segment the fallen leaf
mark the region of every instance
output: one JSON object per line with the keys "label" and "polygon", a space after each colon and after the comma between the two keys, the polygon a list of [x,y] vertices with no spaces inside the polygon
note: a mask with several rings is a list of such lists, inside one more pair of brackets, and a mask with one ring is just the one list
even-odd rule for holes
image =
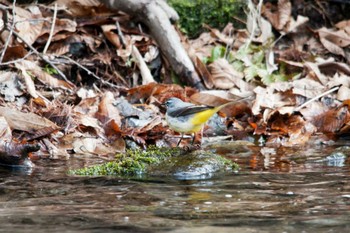
{"label": "fallen leaf", "polygon": [[14,129],[31,133],[35,133],[37,131],[45,129],[51,129],[51,132],[46,133],[50,133],[60,128],[55,124],[49,120],[38,115],[34,113],[24,113],[14,109],[7,107],[0,107],[0,115],[4,117],[8,123],[11,128]]}
{"label": "fallen leaf", "polygon": [[36,6],[32,5],[28,7],[28,10],[16,6],[15,10],[16,14],[14,20],[16,21],[15,26],[16,31],[18,31],[18,33],[23,40],[27,43],[31,45],[35,42],[40,35],[43,27],[44,21],[39,19],[43,18],[42,17],[42,15],[38,7],[39,6]]}
{"label": "fallen leaf", "polygon": [[194,60],[191,56],[192,61],[193,59],[194,61],[195,68],[198,73],[202,79],[205,85],[208,89],[212,89],[214,86],[214,81],[212,75],[209,71],[205,65],[198,56],[195,56]]}
{"label": "fallen leaf", "polygon": [[293,81],[293,86],[292,90],[294,94],[296,94],[307,97],[308,98],[312,98],[317,96],[321,94],[326,91],[326,88],[322,84],[310,78],[305,78]]}
{"label": "fallen leaf", "polygon": [[52,33],[51,31],[52,23],[53,19],[51,18],[47,18],[44,22],[43,27],[41,31],[40,36],[43,37],[43,35],[48,34],[46,35],[47,37],[50,32],[53,36],[52,41],[56,41],[62,39],[62,37],[56,36],[58,37],[54,36],[61,32],[76,32],[77,30],[77,25],[76,21],[70,19],[64,18],[56,18],[54,27]]}
{"label": "fallen leaf", "polygon": [[331,43],[337,46],[342,48],[346,47],[350,45],[350,36],[342,30],[340,30],[336,31],[332,29],[328,29],[324,27],[321,28],[317,30],[317,31],[322,42],[322,39],[326,40]]}
{"label": "fallen leaf", "polygon": [[12,139],[12,132],[8,123],[4,117],[2,115],[0,118],[0,136],[1,140],[7,140],[11,141]]}
{"label": "fallen leaf", "polygon": [[350,115],[348,109],[348,107],[344,105],[334,109],[331,109],[319,115],[315,116],[311,122],[317,127],[318,131],[325,133],[334,133],[340,130],[343,125],[347,122],[348,122]]}
{"label": "fallen leaf", "polygon": [[113,133],[110,131],[115,131],[116,129],[118,133],[120,130],[121,122],[121,118],[119,110],[118,110],[114,104],[115,100],[113,94],[114,93],[107,91],[103,96],[98,107],[98,111],[96,114],[96,116],[102,124],[105,130],[107,135]]}
{"label": "fallen leaf", "polygon": [[272,3],[267,3],[264,5],[264,9],[263,13],[270,22],[271,22],[272,26],[278,30],[282,30],[290,19],[291,17],[292,6],[289,0],[279,0],[278,3],[277,7],[271,4]]}
{"label": "fallen leaf", "polygon": [[339,89],[337,93],[337,99],[341,101],[345,101],[345,100],[349,99],[350,93],[350,88],[347,86],[342,85]]}
{"label": "fallen leaf", "polygon": [[23,45],[17,45],[13,46],[8,46],[6,50],[2,61],[5,62],[13,61],[19,59],[24,58],[28,53],[28,52],[24,47]]}
{"label": "fallen leaf", "polygon": [[294,20],[293,17],[290,17],[290,19],[286,26],[285,26],[283,30],[285,33],[296,32],[297,32],[297,28],[309,21],[309,18],[304,16],[298,15],[297,18],[297,20]]}
{"label": "fallen leaf", "polygon": [[68,12],[73,16],[82,18],[83,17],[94,16],[98,16],[102,14],[107,15],[112,15],[110,14],[114,11],[109,9],[98,0],[81,0],[77,1],[67,0],[57,0],[58,7],[65,9]]}
{"label": "fallen leaf", "polygon": [[0,72],[0,93],[4,96],[4,100],[12,102],[15,101],[15,98],[24,94],[22,88],[23,90],[23,88],[22,84],[21,84],[17,74],[13,72]]}
{"label": "fallen leaf", "polygon": [[243,80],[243,73],[236,71],[231,64],[230,65],[226,59],[218,59],[209,65],[209,69],[212,75],[212,77],[215,87],[222,89],[229,89],[235,86],[239,88],[240,89],[242,93],[249,92],[253,91],[253,86]]}
{"label": "fallen leaf", "polygon": [[36,76],[41,82],[50,86],[50,87],[63,88],[71,90],[75,88],[75,86],[74,85],[63,80],[60,80],[56,78],[42,70],[43,69],[34,62],[26,60],[22,60],[24,61],[18,62],[18,67],[19,65],[20,69],[26,72],[32,72],[32,74]]}

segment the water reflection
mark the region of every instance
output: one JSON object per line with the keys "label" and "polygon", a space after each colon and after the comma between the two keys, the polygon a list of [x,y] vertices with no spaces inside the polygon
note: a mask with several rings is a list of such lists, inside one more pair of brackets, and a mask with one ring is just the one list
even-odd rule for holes
{"label": "water reflection", "polygon": [[329,156],[338,151],[336,147],[292,148],[280,148],[262,151],[260,147],[253,148],[237,149],[217,148],[217,151],[240,164],[242,170],[238,173],[220,174],[204,180],[177,180],[173,178],[146,177],[138,179],[132,179],[109,177],[72,177],[65,175],[67,169],[79,167],[92,162],[81,159],[71,159],[66,161],[50,160],[37,161],[36,166],[30,173],[6,168],[0,168],[0,225],[3,232],[148,232],[303,232],[349,232],[350,228],[350,173],[347,150],[339,150],[346,156],[339,167],[328,162]]}

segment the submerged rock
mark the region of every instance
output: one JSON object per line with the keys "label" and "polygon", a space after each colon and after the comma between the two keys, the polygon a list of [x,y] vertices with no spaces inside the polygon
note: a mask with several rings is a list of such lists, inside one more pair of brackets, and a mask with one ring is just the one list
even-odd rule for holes
{"label": "submerged rock", "polygon": [[177,179],[184,180],[203,179],[207,179],[220,172],[237,170],[238,166],[231,161],[210,151],[201,150],[197,150],[181,155],[172,157],[168,159],[161,164],[156,166],[151,165],[148,170],[149,175],[156,176],[172,176]]}

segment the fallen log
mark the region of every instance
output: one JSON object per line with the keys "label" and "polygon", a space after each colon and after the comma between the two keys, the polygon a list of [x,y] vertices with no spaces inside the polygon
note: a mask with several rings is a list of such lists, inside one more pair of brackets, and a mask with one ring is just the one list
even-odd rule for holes
{"label": "fallen log", "polygon": [[132,16],[137,20],[145,24],[149,29],[151,35],[156,41],[160,49],[170,64],[177,75],[179,75],[181,81],[187,85],[197,88],[201,90],[205,88],[198,75],[193,64],[186,51],[182,45],[179,36],[171,22],[177,21],[179,17],[175,10],[168,5],[165,0],[99,0],[109,8],[122,11]]}

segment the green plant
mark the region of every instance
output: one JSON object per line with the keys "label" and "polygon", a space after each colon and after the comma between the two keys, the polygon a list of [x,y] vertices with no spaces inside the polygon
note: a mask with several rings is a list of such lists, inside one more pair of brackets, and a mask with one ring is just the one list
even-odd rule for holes
{"label": "green plant", "polygon": [[51,75],[56,74],[58,74],[58,71],[54,68],[47,64],[46,64],[44,68],[43,69],[45,72]]}
{"label": "green plant", "polygon": [[203,25],[206,24],[211,27],[221,29],[225,27],[228,22],[232,22],[235,27],[242,27],[242,24],[232,18],[236,16],[236,17],[244,19],[246,15],[242,9],[246,6],[246,1],[240,0],[215,0],[211,1],[203,0],[168,0],[169,4],[177,11],[180,17],[180,29],[190,37],[197,37],[200,33],[204,31]]}

